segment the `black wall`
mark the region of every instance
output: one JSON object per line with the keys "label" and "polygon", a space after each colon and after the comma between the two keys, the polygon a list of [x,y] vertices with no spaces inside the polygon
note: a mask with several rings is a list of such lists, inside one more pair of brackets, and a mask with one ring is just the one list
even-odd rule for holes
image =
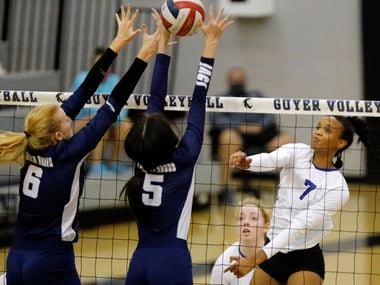
{"label": "black wall", "polygon": [[[366,100],[380,100],[380,19],[378,11],[378,1],[366,0],[362,0],[361,3],[362,43],[363,63],[363,76],[364,98]],[[380,118],[369,118],[368,121],[371,138],[371,143],[376,154],[379,156],[380,150]],[[367,165],[368,173],[368,180],[376,182],[380,181],[380,161],[376,160],[374,154],[368,153]]]}

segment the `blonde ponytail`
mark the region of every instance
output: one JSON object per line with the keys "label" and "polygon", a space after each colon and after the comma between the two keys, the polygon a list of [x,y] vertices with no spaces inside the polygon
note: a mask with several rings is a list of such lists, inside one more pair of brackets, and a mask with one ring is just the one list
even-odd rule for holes
{"label": "blonde ponytail", "polygon": [[51,104],[47,104],[45,105],[39,106],[32,109],[28,114],[25,120],[24,126],[24,130],[28,136],[28,144],[32,149],[39,150],[44,149],[50,146],[58,143],[54,135],[58,131],[60,130],[61,121],[57,117],[59,106]]}
{"label": "blonde ponytail", "polygon": [[16,162],[22,166],[25,164],[25,157],[26,147],[28,146],[33,149],[40,150],[55,144],[58,143],[54,135],[60,128],[61,122],[58,118],[57,114],[59,106],[51,104],[34,107],[28,114],[25,119],[24,128],[24,133],[6,132],[0,133],[0,163]]}
{"label": "blonde ponytail", "polygon": [[4,163],[15,162],[23,166],[25,162],[25,151],[27,144],[27,139],[26,134],[22,133],[8,132],[0,133],[0,163]]}

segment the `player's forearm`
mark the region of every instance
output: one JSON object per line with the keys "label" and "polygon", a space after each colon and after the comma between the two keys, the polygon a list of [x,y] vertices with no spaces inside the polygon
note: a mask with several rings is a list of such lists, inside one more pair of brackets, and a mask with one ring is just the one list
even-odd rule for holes
{"label": "player's forearm", "polygon": [[151,86],[149,104],[147,111],[149,113],[160,112],[164,112],[165,98],[167,94],[168,76],[169,67],[170,63],[170,57],[165,54],[157,54],[154,68],[153,72],[153,76]]}
{"label": "player's forearm", "polygon": [[149,60],[153,57],[157,50],[153,51],[152,49],[145,49],[143,48],[138,52],[137,57],[137,58],[141,60],[147,62],[145,63],[149,62]]}
{"label": "player's forearm", "polygon": [[90,96],[94,93],[103,79],[105,74],[106,74],[112,63],[117,56],[117,52],[116,54],[112,49],[108,48],[95,64],[93,66],[87,75],[84,81],[79,87],[87,91],[85,92],[91,93]]}
{"label": "player's forearm", "polygon": [[206,58],[215,58],[216,56],[218,41],[219,40],[206,40],[205,42],[202,56]]}
{"label": "player's forearm", "polygon": [[115,101],[118,112],[124,106],[134,89],[143,73],[147,66],[146,62],[138,58],[136,58],[129,69],[119,82],[115,87],[112,92],[110,96],[111,101]]}
{"label": "player's forearm", "polygon": [[187,140],[192,140],[191,144],[195,153],[198,153],[202,144],[204,131],[205,119],[205,110],[206,98],[208,89],[212,74],[214,59],[202,57],[199,66],[197,74],[195,86],[188,115],[187,124],[187,128],[185,133],[185,137],[191,137]]}
{"label": "player's forearm", "polygon": [[126,46],[128,42],[124,40],[116,38],[110,43],[109,48],[117,54]]}
{"label": "player's forearm", "polygon": [[[213,67],[214,63],[214,58],[208,58],[202,57],[199,66],[196,79],[196,82],[193,94],[190,108],[188,118],[188,123],[194,123],[195,125],[199,125],[203,126],[205,118],[205,106],[206,98],[209,86],[211,80]],[[199,121],[202,120],[202,122]]]}
{"label": "player's forearm", "polygon": [[252,160],[248,169],[248,170],[254,172],[268,172],[273,171],[280,167],[279,163],[276,158],[272,156],[268,153],[260,153],[262,154],[258,154],[249,156],[247,157]]}
{"label": "player's forearm", "polygon": [[79,87],[74,92],[72,96],[61,105],[65,112],[71,119],[75,119],[75,118],[85,104],[95,92],[98,87],[102,81],[107,71],[116,57],[118,55],[110,49],[107,49],[104,53],[91,69]]}
{"label": "player's forearm", "polygon": [[265,251],[263,250],[259,250],[256,254],[254,258],[255,266],[255,267],[259,265],[263,262],[268,259],[268,257]]}
{"label": "player's forearm", "polygon": [[165,33],[161,33],[161,36],[160,41],[158,47],[158,53],[160,54],[164,54],[168,55],[169,53],[169,44],[170,34]]}

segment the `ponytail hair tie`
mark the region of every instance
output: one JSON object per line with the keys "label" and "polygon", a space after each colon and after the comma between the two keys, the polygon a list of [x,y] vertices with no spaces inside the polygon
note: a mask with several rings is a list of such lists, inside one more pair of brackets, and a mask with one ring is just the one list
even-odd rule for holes
{"label": "ponytail hair tie", "polygon": [[24,131],[24,133],[28,139],[31,135],[26,131]]}
{"label": "ponytail hair tie", "polygon": [[349,116],[345,118],[347,119],[346,120],[349,124],[352,130],[357,133],[357,128],[356,126],[359,122],[360,124],[360,119],[358,117],[354,116]]}
{"label": "ponytail hair tie", "polygon": [[333,163],[334,167],[338,169],[342,168],[343,164],[343,163],[342,159],[341,161],[342,153],[339,153],[337,156],[335,163]]}
{"label": "ponytail hair tie", "polygon": [[346,119],[351,125],[354,125],[355,123],[355,119],[356,121],[357,117],[347,116]]}

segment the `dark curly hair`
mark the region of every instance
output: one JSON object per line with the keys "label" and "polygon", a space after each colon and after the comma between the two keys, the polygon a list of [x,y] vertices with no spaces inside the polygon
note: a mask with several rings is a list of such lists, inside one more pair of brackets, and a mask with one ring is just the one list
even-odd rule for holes
{"label": "dark curly hair", "polygon": [[358,141],[362,142],[365,147],[369,150],[371,150],[369,139],[369,134],[367,124],[364,120],[357,117],[353,117],[333,116],[343,125],[343,130],[341,135],[341,139],[348,141],[345,147],[337,151],[336,155],[335,153],[336,159],[334,165],[336,168],[340,168],[343,166],[343,162],[341,158],[343,153],[346,149],[350,147],[353,142],[355,132],[358,136]]}

